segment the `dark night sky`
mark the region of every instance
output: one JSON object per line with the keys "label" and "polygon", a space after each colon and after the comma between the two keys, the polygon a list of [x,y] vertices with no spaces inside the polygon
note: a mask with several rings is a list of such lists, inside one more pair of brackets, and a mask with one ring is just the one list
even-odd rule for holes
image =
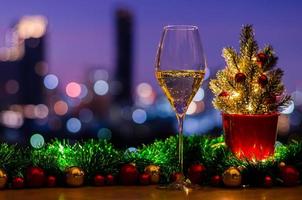
{"label": "dark night sky", "polygon": [[156,0],[142,1],[128,0],[121,1],[97,0],[67,0],[63,1],[47,0],[28,0],[24,1],[14,0],[0,0],[0,44],[3,44],[3,33],[11,24],[23,15],[40,14],[45,16],[49,19],[48,60],[51,72],[57,74],[61,80],[61,86],[65,86],[68,81],[77,80],[84,80],[86,69],[94,65],[101,65],[112,70],[114,65],[114,12],[117,7],[126,7],[132,10],[135,17],[135,83],[144,81],[154,84],[155,80],[153,73],[154,60],[156,49],[163,25],[171,24],[193,24],[199,26],[209,67],[216,70],[218,66],[223,68],[224,62],[221,56],[221,49],[228,45],[238,47],[238,39],[241,26],[246,23],[250,23],[254,25],[260,46],[267,43],[271,43],[279,56],[279,66],[286,71],[284,79],[290,93],[296,89],[302,90],[301,66],[302,46],[302,1],[260,0],[246,1],[190,0],[168,1]]}

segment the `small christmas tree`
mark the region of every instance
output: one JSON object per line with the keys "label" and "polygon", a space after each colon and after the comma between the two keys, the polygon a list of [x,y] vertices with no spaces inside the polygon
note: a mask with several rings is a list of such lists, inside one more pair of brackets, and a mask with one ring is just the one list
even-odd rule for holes
{"label": "small christmas tree", "polygon": [[235,49],[231,47],[224,48],[222,53],[227,65],[226,68],[217,72],[216,79],[211,80],[210,84],[210,88],[213,92],[215,96],[213,103],[214,107],[225,113],[232,114],[262,114],[278,112],[289,104],[291,97],[285,94],[284,90],[285,90],[282,80],[283,72],[280,68],[275,67],[278,59],[275,55],[273,48],[269,45],[259,51],[257,42],[255,41],[253,29],[251,25],[245,25],[242,29],[240,37],[240,51],[238,54]]}

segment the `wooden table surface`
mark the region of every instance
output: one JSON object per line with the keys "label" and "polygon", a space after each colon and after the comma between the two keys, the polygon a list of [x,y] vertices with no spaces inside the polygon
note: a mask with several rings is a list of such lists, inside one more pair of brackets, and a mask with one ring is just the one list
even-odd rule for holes
{"label": "wooden table surface", "polygon": [[136,186],[130,187],[116,186],[114,187],[94,187],[72,188],[51,188],[35,189],[13,190],[4,190],[0,191],[0,199],[3,200],[104,200],[119,199],[126,200],[131,199],[148,200],[146,199],[158,200],[173,199],[171,200],[186,199],[217,200],[271,200],[269,199],[276,200],[302,200],[302,186],[287,188],[258,188],[236,189],[212,188],[203,188],[190,192],[188,196],[183,192],[179,191],[170,191],[156,188],[156,186]]}

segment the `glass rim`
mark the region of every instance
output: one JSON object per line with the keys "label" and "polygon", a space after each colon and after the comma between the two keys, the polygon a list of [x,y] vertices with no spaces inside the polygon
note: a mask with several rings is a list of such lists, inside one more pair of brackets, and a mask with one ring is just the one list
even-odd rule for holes
{"label": "glass rim", "polygon": [[166,25],[165,27],[164,25],[164,30],[184,30],[188,31],[189,30],[193,31],[194,30],[198,30],[198,27],[194,25]]}

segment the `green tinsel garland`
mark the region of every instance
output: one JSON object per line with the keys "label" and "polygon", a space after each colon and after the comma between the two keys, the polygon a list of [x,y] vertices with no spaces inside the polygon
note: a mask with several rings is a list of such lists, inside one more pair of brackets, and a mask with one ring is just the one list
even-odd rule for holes
{"label": "green tinsel garland", "polygon": [[[0,144],[0,167],[6,170],[10,177],[21,176],[28,166],[38,166],[42,168],[49,174],[61,176],[66,168],[72,166],[77,166],[82,168],[86,173],[86,178],[88,181],[97,173],[106,175],[107,174],[117,175],[122,165],[126,163],[135,163],[141,173],[147,165],[154,164],[161,167],[161,182],[164,183],[169,181],[170,174],[177,171],[178,154],[177,153],[177,135],[163,140],[157,140],[151,144],[141,146],[135,151],[115,148],[109,141],[92,139],[87,141],[80,141],[72,144],[66,140],[54,140],[37,149],[29,147],[24,148],[16,145]],[[302,141],[298,141],[292,140],[289,144],[285,145],[281,144],[276,147],[274,158],[266,161],[256,163],[238,159],[232,155],[225,145],[223,136],[214,138],[209,136],[192,136],[184,138],[185,169],[195,163],[201,163],[205,166],[208,179],[207,183],[211,176],[223,173],[224,170],[231,166],[239,166],[243,167],[243,175],[250,177],[251,181],[256,174],[266,174],[276,178],[279,163],[282,162],[295,166],[302,175]]]}

